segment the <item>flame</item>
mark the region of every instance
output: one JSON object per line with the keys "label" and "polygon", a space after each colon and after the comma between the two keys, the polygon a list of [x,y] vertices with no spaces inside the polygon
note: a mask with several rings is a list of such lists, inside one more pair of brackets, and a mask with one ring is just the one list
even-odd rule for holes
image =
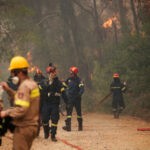
{"label": "flame", "polygon": [[38,66],[35,66],[32,62],[32,55],[30,51],[28,52],[27,52],[26,56],[30,66],[28,70],[29,73],[34,73],[38,71],[36,70],[40,70]]}
{"label": "flame", "polygon": [[107,29],[107,28],[111,28],[113,23],[113,22],[117,22],[117,17],[111,17],[113,18],[109,18],[106,22],[104,22],[102,26]]}
{"label": "flame", "polygon": [[27,59],[29,62],[32,61],[32,56],[30,51],[28,52],[27,52],[26,56],[27,54]]}

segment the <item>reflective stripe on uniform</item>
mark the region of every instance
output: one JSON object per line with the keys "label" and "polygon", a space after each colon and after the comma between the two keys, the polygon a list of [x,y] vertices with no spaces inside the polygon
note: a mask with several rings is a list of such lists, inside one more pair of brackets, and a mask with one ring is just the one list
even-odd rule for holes
{"label": "reflective stripe on uniform", "polygon": [[121,87],[110,87],[114,89],[119,89]]}
{"label": "reflective stripe on uniform", "polygon": [[34,98],[40,96],[39,88],[36,88],[32,90],[30,96],[30,98]]}
{"label": "reflective stripe on uniform", "polygon": [[84,86],[84,84],[82,82],[80,85],[79,83],[79,87]]}
{"label": "reflective stripe on uniform", "polygon": [[19,106],[28,107],[30,106],[30,102],[26,101],[27,100],[22,100],[18,99],[17,101],[16,99],[14,104]]}
{"label": "reflective stripe on uniform", "polygon": [[50,125],[47,123],[42,123],[43,127],[44,126]]}
{"label": "reflective stripe on uniform", "polygon": [[71,118],[73,116],[67,116],[67,118]]}
{"label": "reflective stripe on uniform", "polygon": [[61,83],[66,87],[68,87],[68,85],[64,82]]}
{"label": "reflective stripe on uniform", "polygon": [[82,118],[82,116],[77,116],[77,118]]}
{"label": "reflective stripe on uniform", "polygon": [[39,84],[39,89],[42,90],[42,88]]}
{"label": "reflective stripe on uniform", "polygon": [[51,126],[57,127],[57,124],[52,123]]}
{"label": "reflective stripe on uniform", "polygon": [[61,87],[61,92],[65,91],[65,90],[64,86],[62,89]]}

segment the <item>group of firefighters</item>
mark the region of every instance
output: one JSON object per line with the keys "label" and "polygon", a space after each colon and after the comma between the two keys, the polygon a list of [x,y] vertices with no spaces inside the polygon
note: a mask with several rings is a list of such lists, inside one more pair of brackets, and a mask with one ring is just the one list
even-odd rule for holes
{"label": "group of firefighters", "polygon": [[[0,122],[5,122],[4,126],[0,126],[0,136],[5,133],[1,132],[3,128],[7,126],[13,133],[13,150],[30,150],[33,140],[38,136],[40,127],[39,125],[41,122],[44,130],[44,138],[48,139],[49,135],[51,135],[51,140],[55,142],[57,141],[56,137],[58,121],[59,121],[59,112],[60,98],[62,98],[66,104],[66,109],[67,117],[65,121],[65,126],[62,128],[66,131],[71,131],[71,119],[72,115],[73,107],[75,107],[77,114],[77,118],[79,125],[78,131],[83,130],[82,120],[81,105],[81,97],[84,91],[84,84],[78,76],[78,68],[74,66],[70,68],[70,77],[64,82],[60,81],[57,75],[57,70],[55,66],[50,63],[46,69],[47,77],[43,76],[41,70],[37,69],[33,80],[30,78],[28,73],[29,63],[24,57],[20,56],[16,56],[11,59],[9,69],[11,74],[8,82],[1,82],[0,84],[3,89],[7,92],[10,97],[10,102],[12,107],[2,111],[2,104],[1,107],[0,118]],[[6,123],[6,119],[10,121]],[[51,119],[51,124],[48,123]]]}
{"label": "group of firefighters", "polygon": [[[57,141],[56,137],[55,136],[57,131],[57,127],[59,119],[59,111],[60,99],[61,97],[64,101],[66,105],[67,118],[65,121],[66,125],[62,128],[67,131],[71,131],[71,119],[72,115],[73,107],[75,107],[77,114],[77,118],[79,125],[79,130],[81,131],[83,127],[82,126],[81,102],[81,97],[84,91],[84,85],[80,78],[78,76],[78,68],[76,67],[71,67],[70,70],[70,77],[65,81],[60,81],[57,75],[57,71],[55,65],[54,67],[52,63],[50,63],[48,67],[46,69],[46,73],[48,74],[48,78],[44,77],[41,71],[37,69],[34,79],[37,83],[39,86],[40,91],[41,95],[40,97],[41,101],[40,108],[40,116],[41,118],[44,131],[44,136],[46,140],[49,136],[49,132],[51,133],[51,137],[52,141]],[[51,125],[49,125],[49,120],[51,120]]]}
{"label": "group of firefighters", "polygon": [[[0,122],[6,122],[4,126],[0,126],[0,137],[2,133],[3,134],[1,129],[5,126],[13,132],[13,150],[29,150],[31,147],[33,141],[39,134],[41,124],[43,126],[44,134],[44,138],[48,139],[51,134],[51,140],[55,142],[57,141],[56,135],[57,131],[57,127],[59,119],[59,111],[60,99],[62,98],[66,105],[66,117],[65,124],[62,128],[66,131],[71,131],[71,122],[73,107],[75,107],[77,114],[78,127],[78,131],[83,131],[83,121],[81,107],[81,98],[84,91],[84,85],[78,74],[79,71],[77,67],[70,67],[70,75],[64,82],[60,81],[57,75],[57,69],[51,62],[46,69],[47,76],[46,77],[42,74],[41,70],[37,69],[33,79],[29,78],[28,71],[29,65],[27,60],[21,56],[16,56],[11,59],[9,69],[11,74],[8,82],[1,82],[0,85],[7,92],[10,97],[11,108],[2,111],[2,105],[0,105]],[[112,105],[115,119],[119,117],[119,113],[125,108],[122,93],[125,89],[125,85],[120,82],[119,78],[119,74],[115,73],[113,77],[115,79],[111,85],[111,90],[113,93],[113,100]]]}

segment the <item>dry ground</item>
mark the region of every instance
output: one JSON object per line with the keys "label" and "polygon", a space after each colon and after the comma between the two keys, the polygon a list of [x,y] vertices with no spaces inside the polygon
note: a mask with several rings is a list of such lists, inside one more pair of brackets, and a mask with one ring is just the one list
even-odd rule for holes
{"label": "dry ground", "polygon": [[[62,130],[62,127],[64,123],[65,117],[61,116],[60,122],[59,123],[57,136],[58,140],[58,142],[53,142],[49,139],[47,140],[43,139],[43,131],[41,127],[41,130],[40,135],[34,142],[31,150],[86,150],[150,150],[150,131],[137,131],[137,128],[142,127],[140,128],[149,127],[150,129],[150,123],[147,123],[139,119],[126,116],[122,116],[118,119],[115,119],[110,115],[91,113],[83,115],[84,119],[84,131],[77,131],[77,122],[74,114],[72,125],[72,132],[66,132]],[[3,139],[3,145],[0,149],[3,150],[11,150],[12,146],[12,140],[9,139],[10,135],[8,133]]]}

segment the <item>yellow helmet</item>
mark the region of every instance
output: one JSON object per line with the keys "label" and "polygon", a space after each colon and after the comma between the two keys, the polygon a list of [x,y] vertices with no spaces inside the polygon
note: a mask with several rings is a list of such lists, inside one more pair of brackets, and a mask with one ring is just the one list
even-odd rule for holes
{"label": "yellow helmet", "polygon": [[29,63],[28,62],[24,57],[20,56],[16,56],[12,58],[10,63],[9,70],[17,69],[28,68],[29,67]]}

